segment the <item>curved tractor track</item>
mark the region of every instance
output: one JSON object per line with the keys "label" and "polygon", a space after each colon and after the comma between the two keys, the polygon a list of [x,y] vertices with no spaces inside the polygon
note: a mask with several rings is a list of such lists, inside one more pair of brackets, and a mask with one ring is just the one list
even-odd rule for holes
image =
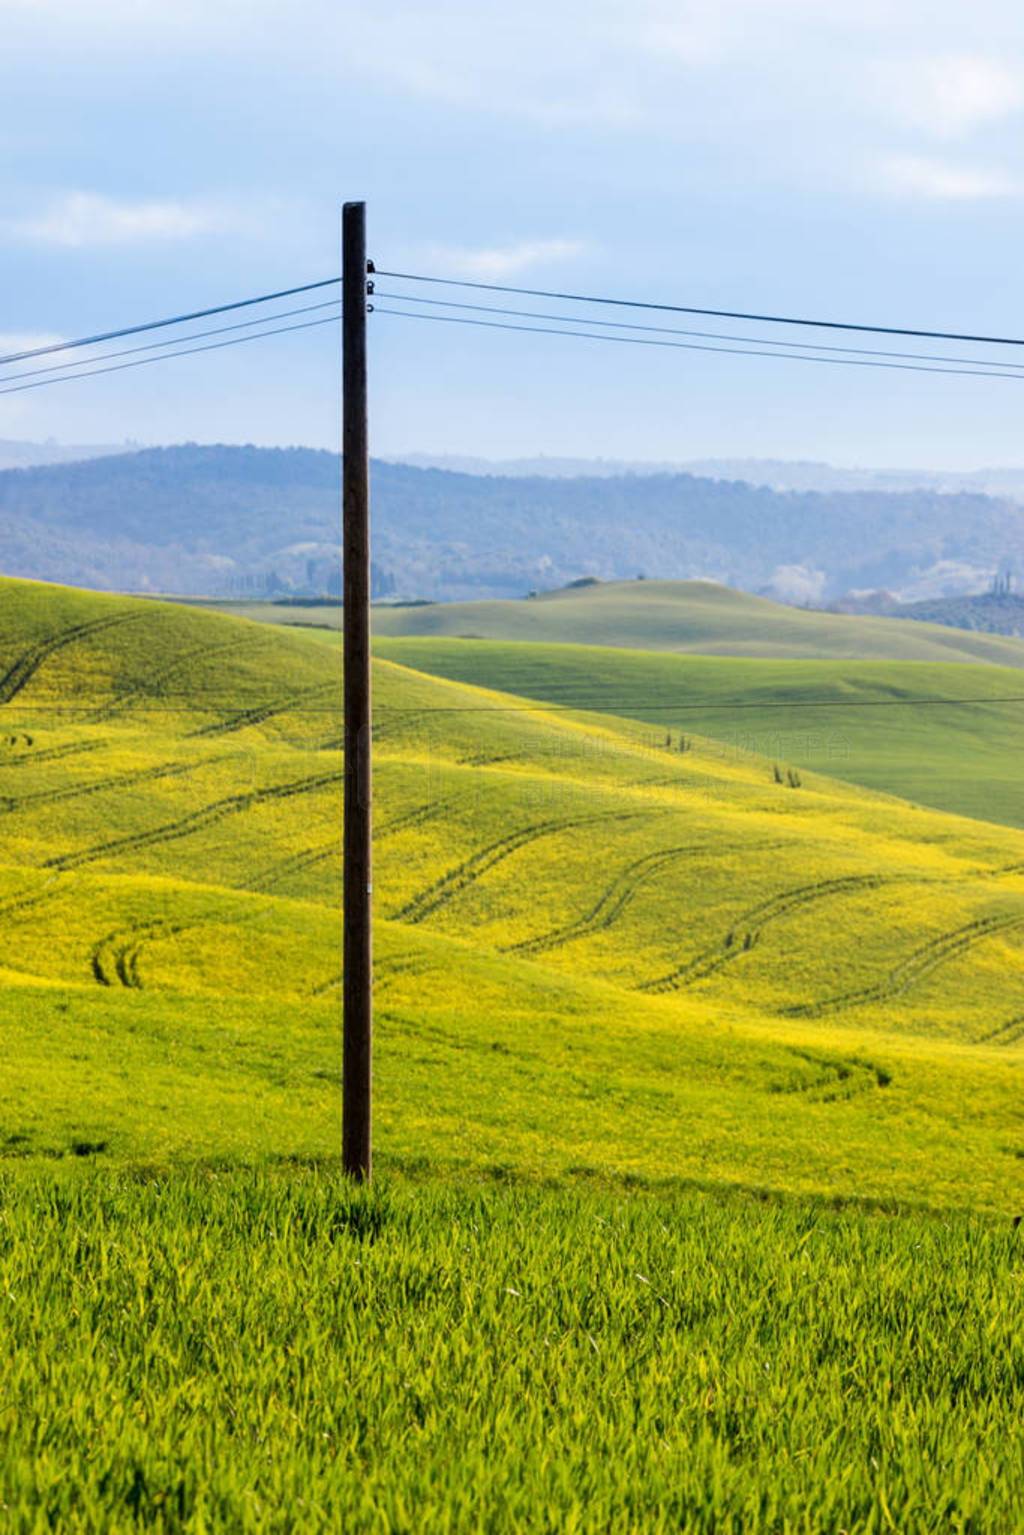
{"label": "curved tractor track", "polygon": [[342,850],[339,838],[321,846],[304,850],[274,864],[246,883],[243,888],[255,891],[265,890],[334,857],[340,858]]}
{"label": "curved tractor track", "polygon": [[537,954],[610,927],[621,915],[643,886],[681,857],[710,851],[705,846],[693,845],[658,850],[632,862],[620,873],[590,910],[572,923],[508,947],[504,952],[526,956]]}
{"label": "curved tractor track", "polygon": [[594,824],[634,819],[645,812],[630,811],[604,813],[581,817],[556,819],[526,826],[489,844],[446,873],[442,878],[416,896],[398,911],[392,914],[392,919],[417,924],[433,914],[495,866],[525,846],[546,837]]}
{"label": "curved tractor track", "polygon": [[[377,958],[374,962],[374,984],[376,990],[382,990],[400,976],[423,974],[438,967],[439,959],[435,956],[415,952]],[[313,988],[311,995],[315,998],[322,998],[341,987],[344,975],[340,973]]]}
{"label": "curved tractor track", "polygon": [[907,876],[862,875],[843,877],[792,888],[764,901],[740,914],[722,941],[706,949],[672,971],[641,984],[637,989],[652,994],[669,992],[705,979],[754,948],[759,940],[761,927],[796,910],[823,900],[906,881]]}
{"label": "curved tractor track", "polygon": [[[736,852],[736,848],[730,845],[695,844],[657,850],[636,860],[620,872],[591,909],[574,922],[509,947],[505,952],[526,956],[534,955],[609,928],[624,912],[643,886],[679,859],[686,856],[725,856]],[[757,845],[756,851],[764,851],[784,845],[777,842]]]}
{"label": "curved tractor track", "polygon": [[340,974],[313,988],[311,995],[313,999],[319,999],[325,997],[342,985],[343,976]]}
{"label": "curved tractor track", "polygon": [[[140,990],[145,988],[139,966],[140,957],[145,947],[155,941],[175,938],[186,932],[192,932],[223,919],[224,914],[215,910],[197,914],[188,920],[174,921],[168,918],[134,922],[113,930],[94,944],[90,957],[92,975],[98,984],[109,987],[120,986],[127,989]],[[267,915],[269,908],[257,913],[240,915],[233,920],[239,926],[260,921]]]}
{"label": "curved tractor track", "polygon": [[[418,951],[409,951],[378,959],[375,964],[378,986],[383,987],[403,976],[417,976],[438,968],[442,961],[435,955]],[[342,980],[339,976],[337,984]]]}
{"label": "curved tractor track", "polygon": [[0,919],[9,918],[20,919],[22,913],[34,910],[41,905],[53,900],[63,893],[64,885],[57,876],[53,876],[41,890],[12,897],[0,904]]}
{"label": "curved tractor track", "polygon": [[773,1085],[768,1090],[774,1093],[789,1095],[801,1095],[816,1102],[831,1102],[848,1099],[861,1093],[888,1086],[892,1080],[891,1071],[859,1058],[821,1055],[797,1046],[787,1047],[788,1053],[806,1062],[817,1070],[813,1077],[795,1082]]}
{"label": "curved tractor track", "polygon": [[154,829],[117,838],[80,851],[54,856],[44,861],[42,867],[64,870],[78,867],[124,853],[130,853],[188,836],[205,829],[230,815],[241,813],[258,805],[311,792],[340,782],[344,774],[340,770],[266,788],[233,795],[197,810],[179,820]]}
{"label": "curved tractor track", "polygon": [[404,830],[421,826],[452,810],[459,803],[454,800],[441,800],[433,799],[417,805],[374,828],[374,837],[378,841]]}
{"label": "curved tractor track", "polygon": [[194,771],[196,764],[188,762],[171,762],[130,773],[92,780],[87,783],[34,792],[20,796],[0,796],[0,814],[11,813],[38,806],[63,802],[113,790],[132,787],[138,784],[180,775]]}
{"label": "curved tractor track", "polygon": [[975,1043],[982,1043],[1005,1047],[1019,1042],[1024,1036],[1024,1015],[1017,1015],[990,1031],[975,1038]]}
{"label": "curved tractor track", "polygon": [[138,971],[139,955],[144,945],[157,937],[174,937],[189,928],[201,925],[198,921],[174,924],[164,919],[149,923],[140,923],[115,930],[95,944],[90,955],[92,975],[99,985],[110,987],[119,985],[129,989],[142,989],[143,984]]}
{"label": "curved tractor track", "polygon": [[81,640],[112,628],[139,622],[145,614],[132,612],[114,615],[70,627],[49,636],[21,654],[0,679],[0,705],[8,704],[21,692],[46,660],[58,651]]}
{"label": "curved tractor track", "polygon": [[[312,700],[325,694],[337,692],[337,684],[333,682],[322,684],[239,711],[221,720],[189,732],[189,736],[196,738],[217,736],[260,725],[274,717],[310,706]],[[340,712],[340,701],[336,708],[329,712]]]}
{"label": "curved tractor track", "polygon": [[889,972],[884,980],[874,985],[814,1002],[780,1009],[781,1015],[797,1018],[818,1017],[869,1003],[886,1001],[902,994],[943,964],[962,955],[987,938],[1024,926],[1024,911],[975,919],[959,928],[938,935],[916,949]]}
{"label": "curved tractor track", "polygon": [[0,770],[4,771],[27,765],[31,766],[63,759],[67,757],[97,750],[109,744],[106,739],[93,739],[85,741],[76,741],[60,746],[37,751],[33,750],[20,753],[11,759],[0,762]]}
{"label": "curved tractor track", "polygon": [[[186,667],[232,651],[258,649],[262,638],[247,635],[213,646],[200,646],[178,656],[168,665],[149,674],[144,683],[133,687],[97,708],[89,717],[91,722],[105,721],[129,711],[140,701],[151,701],[166,708],[165,697],[155,689]],[[189,712],[193,712],[199,705],[191,694]]]}

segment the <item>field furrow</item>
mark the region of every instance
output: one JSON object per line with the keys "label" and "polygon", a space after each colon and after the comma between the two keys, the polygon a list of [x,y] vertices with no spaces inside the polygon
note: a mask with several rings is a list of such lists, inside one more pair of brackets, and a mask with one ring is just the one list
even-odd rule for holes
{"label": "field furrow", "polygon": [[379,841],[403,830],[424,825],[451,812],[453,805],[453,801],[431,800],[417,805],[374,826],[374,839]]}
{"label": "field furrow", "polygon": [[720,942],[704,950],[669,973],[644,983],[636,989],[649,993],[663,993],[704,979],[753,949],[759,941],[761,927],[794,911],[820,901],[903,881],[903,876],[861,875],[841,877],[793,888],[749,908],[741,913]]}
{"label": "field furrow", "polygon": [[782,1094],[799,1094],[819,1102],[831,1102],[888,1086],[892,1080],[890,1072],[858,1058],[847,1056],[829,1056],[800,1047],[790,1047],[789,1053],[797,1059],[806,1062],[815,1069],[815,1075],[809,1078],[800,1077],[794,1080],[773,1084],[771,1091]]}
{"label": "field furrow", "polygon": [[[137,704],[148,700],[165,705],[170,681],[198,665],[204,665],[228,655],[257,648],[263,635],[235,637],[220,644],[198,646],[175,656],[173,661],[148,673],[145,679],[117,695],[95,709],[89,717],[91,722],[101,722],[127,713]],[[189,712],[207,707],[207,702],[193,690],[184,694],[182,709]]]}
{"label": "field furrow", "polygon": [[52,856],[45,860],[41,866],[63,870],[78,867],[103,859],[114,858],[194,834],[229,816],[241,813],[260,805],[302,794],[310,793],[341,781],[342,772],[314,775],[289,783],[233,795],[195,811],[177,821],[150,830],[113,839],[80,851]]}
{"label": "field furrow", "polygon": [[83,784],[74,784],[59,788],[38,791],[20,796],[0,796],[0,814],[30,810],[34,807],[62,802],[131,787],[193,772],[196,766],[195,762],[177,761],[152,766],[135,772],[96,779]]}
{"label": "field furrow", "polygon": [[[270,719],[291,712],[309,708],[314,699],[326,697],[330,692],[337,692],[337,683],[331,682],[280,697],[234,713],[221,720],[189,732],[191,737],[215,737],[266,723]],[[339,696],[336,708],[340,712],[341,704]]]}
{"label": "field furrow", "polygon": [[504,952],[528,956],[544,952],[610,927],[621,915],[645,883],[654,878],[681,857],[708,853],[707,844],[694,844],[655,851],[635,860],[620,873],[590,910],[574,922],[510,946]]}
{"label": "field furrow", "polygon": [[869,1003],[884,1001],[904,993],[940,966],[962,955],[987,938],[1024,926],[1024,913],[977,918],[957,929],[939,935],[917,949],[890,971],[885,980],[873,986],[808,1003],[786,1007],[781,1010],[785,1016],[800,1018],[818,1017]]}
{"label": "field furrow", "polygon": [[104,631],[141,621],[144,614],[131,610],[76,624],[59,631],[38,642],[20,655],[0,679],[0,705],[8,704],[21,692],[46,660],[60,650],[87,638],[93,637]]}
{"label": "field furrow", "polygon": [[395,919],[413,924],[421,922],[452,900],[456,895],[473,884],[491,869],[524,847],[543,838],[555,836],[601,822],[608,823],[633,818],[638,812],[608,812],[589,816],[563,818],[529,825],[494,841],[446,873],[436,882],[416,896],[393,915]]}
{"label": "field furrow", "polygon": [[302,873],[332,858],[340,858],[341,854],[340,837],[326,844],[304,850],[288,857],[270,866],[247,883],[246,888],[253,890],[266,890],[296,874]]}
{"label": "field furrow", "polygon": [[1024,1015],[1017,1015],[993,1029],[985,1032],[977,1036],[977,1043],[991,1043],[1002,1047],[1017,1043],[1024,1035]]}
{"label": "field furrow", "polygon": [[[60,746],[41,750],[29,750],[12,758],[0,760],[0,771],[27,766],[33,768],[39,765],[61,760],[84,753],[95,751],[109,744],[105,739],[88,739],[72,741]],[[21,738],[31,741],[31,737]]]}

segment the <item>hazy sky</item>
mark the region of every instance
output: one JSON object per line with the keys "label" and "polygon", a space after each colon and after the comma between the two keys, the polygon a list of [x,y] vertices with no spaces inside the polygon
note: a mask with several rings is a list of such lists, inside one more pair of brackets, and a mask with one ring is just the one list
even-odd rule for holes
{"label": "hazy sky", "polygon": [[[1024,336],[1024,12],[999,0],[631,0],[553,0],[336,3],[315,0],[0,0],[0,349],[132,323],[336,273],[341,201],[365,196],[377,266],[696,304]],[[928,466],[1024,463],[1024,382],[906,374],[478,331],[376,316],[371,320],[375,449],[513,456],[537,453],[659,459],[748,454]],[[81,441],[244,441],[335,445],[338,435],[337,335],[328,327],[194,358],[0,398],[0,437]]]}

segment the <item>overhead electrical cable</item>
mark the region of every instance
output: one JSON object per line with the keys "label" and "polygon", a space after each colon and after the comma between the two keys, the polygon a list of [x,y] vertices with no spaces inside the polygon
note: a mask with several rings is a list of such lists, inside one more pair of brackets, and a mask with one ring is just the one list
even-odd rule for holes
{"label": "overhead electrical cable", "polygon": [[[571,315],[445,300],[433,300],[409,294],[377,292],[378,298],[434,307],[462,309],[473,312],[539,320],[545,320],[664,335],[693,337],[743,343],[765,343],[772,346],[805,351],[834,353],[872,358],[887,358],[974,365],[984,361],[979,358],[938,354],[840,346],[823,342],[801,342],[762,336],[733,334],[726,332],[646,325],[631,321],[603,321],[588,315],[584,321]],[[1010,370],[1024,370],[1024,363],[999,362],[998,368]]]}
{"label": "overhead electrical cable", "polygon": [[[551,712],[607,714],[639,724],[646,723],[639,714],[626,712],[640,708],[646,713],[733,713],[753,711],[823,709],[833,710],[882,708],[891,709],[922,707],[980,707],[1024,704],[1024,694],[987,697],[910,697],[899,699],[733,700],[672,703],[637,703],[636,699],[623,700],[533,702],[504,706],[432,706],[398,705],[379,700],[374,709],[393,715],[465,714],[469,715],[546,713]],[[192,700],[203,694],[201,689],[182,694],[164,694],[159,699],[133,704],[134,711],[191,712],[188,702],[175,706],[167,701],[177,696]],[[287,712],[302,715],[338,715],[341,705],[298,704]],[[53,708],[68,713],[75,713],[67,700],[33,701],[33,709]],[[448,681],[438,674],[433,680]]]}
{"label": "overhead electrical cable", "polygon": [[[1024,347],[1023,337],[889,325],[884,325],[735,310],[542,289],[381,269],[378,276],[404,281],[594,305],[601,305],[769,324],[936,340],[947,340],[985,345]],[[0,357],[0,366],[58,352],[83,348],[159,329],[171,327],[341,284],[341,278],[337,276],[133,325],[21,350]]]}
{"label": "overhead electrical cable", "polygon": [[86,347],[158,329],[170,327],[286,298],[340,284],[341,278],[331,278],[263,294],[232,302],[105,332],[82,338],[57,342],[13,353],[0,357],[0,366],[58,352]]}
{"label": "overhead electrical cable", "polygon": [[4,384],[26,378],[33,378],[56,373],[72,368],[88,365],[158,349],[179,346],[183,343],[211,336],[219,335],[269,324],[275,321],[327,309],[338,309],[341,300],[331,300],[322,303],[279,312],[227,326],[222,326],[144,344],[139,346],[91,356],[87,359],[76,358],[71,361],[13,374],[0,375],[0,383]]}
{"label": "overhead electrical cable", "polygon": [[179,357],[226,348],[269,337],[338,323],[336,315],[319,319],[260,331],[226,340],[135,359],[129,362],[122,362],[99,368],[87,369],[77,373],[64,374],[59,377],[49,377],[7,387],[0,387],[0,395],[16,393],[80,379],[89,378],[165,361],[173,357]]}
{"label": "overhead electrical cable", "polygon": [[531,334],[551,335],[630,345],[676,349],[737,356],[753,356],[792,361],[821,363],[839,366],[875,368],[956,376],[989,377],[1024,381],[1024,374],[983,367],[938,367],[921,364],[848,357],[786,352],[762,348],[716,346],[704,343],[663,340],[638,336],[611,335],[586,330],[482,320],[464,316],[440,315],[376,306],[375,313],[436,323],[457,324]]}
{"label": "overhead electrical cable", "polygon": [[754,322],[917,338],[1024,347],[1024,338],[837,321],[729,310],[562,292],[392,271],[378,270],[377,275],[388,278],[572,302],[595,304]]}
{"label": "overhead electrical cable", "polygon": [[[806,709],[847,709],[921,707],[950,707],[1024,704],[1024,694],[989,697],[966,697],[879,699],[746,700],[704,701],[677,703],[638,703],[634,698],[620,702],[605,700],[543,703],[503,706],[401,706],[381,702],[376,706],[391,713],[430,714],[466,714],[556,712],[611,713],[618,715],[639,708],[646,712],[675,713],[731,712],[781,709],[799,713]],[[642,723],[638,715],[630,715],[633,719]]]}
{"label": "overhead electrical cable", "polygon": [[[880,352],[768,340],[765,347],[711,345],[703,342],[659,339],[650,332],[657,332],[659,336],[708,335],[739,342],[759,339],[647,326],[588,320],[576,322],[577,327],[595,324],[631,331],[643,331],[645,335],[613,335],[592,330],[535,324],[526,325],[376,306],[376,314],[516,332],[730,355],[949,375],[1024,380],[1024,364],[1007,363],[996,366],[937,366],[923,362],[898,362],[890,358],[926,355]],[[170,359],[327,324],[338,323],[338,314],[300,325],[265,328],[226,341],[198,347],[181,347],[181,342],[257,326],[292,315],[338,307],[333,300],[230,326],[219,327],[81,360],[81,372],[66,372],[75,362],[0,376],[0,394],[13,393],[57,383],[78,380]],[[486,313],[520,315],[524,318],[570,320],[565,316],[462,304],[453,306]],[[135,360],[96,368],[93,363],[130,355]],[[972,359],[935,358],[938,363],[972,363]],[[160,348],[159,356],[134,357],[137,352],[156,352]],[[405,302],[422,303],[419,299],[396,295]],[[138,334],[142,326],[122,334]],[[801,349],[780,351],[777,346]]]}

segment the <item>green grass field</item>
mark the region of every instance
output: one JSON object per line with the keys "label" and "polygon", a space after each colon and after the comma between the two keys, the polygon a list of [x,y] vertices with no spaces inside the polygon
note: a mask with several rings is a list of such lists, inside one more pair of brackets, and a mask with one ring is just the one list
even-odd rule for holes
{"label": "green grass field", "polygon": [[[1019,667],[1024,665],[1024,640],[908,620],[832,614],[793,608],[707,581],[648,581],[610,582],[545,592],[529,600],[394,606],[382,603],[373,608],[374,631],[380,638],[435,637],[584,644],[726,656],[847,660],[902,660],[972,662]],[[253,606],[257,615],[330,622],[330,608],[299,614],[299,610]]]}
{"label": "green grass field", "polygon": [[691,733],[717,739],[726,753],[749,753],[828,774],[940,809],[1017,826],[1024,825],[1024,689],[1007,667],[925,662],[738,659],[670,655],[605,647],[426,639],[376,640],[376,653],[431,674],[529,697],[560,708],[584,708],[646,721],[674,741]]}
{"label": "green grass field", "polygon": [[[570,1168],[1008,1212],[1024,1202],[1024,1166],[1015,1109],[1024,923],[1024,833],[918,809],[811,773],[795,788],[774,781],[769,762],[698,741],[681,754],[640,722],[542,711],[382,661],[376,667],[379,1154],[563,1174]],[[6,742],[0,780],[5,855],[0,887],[11,1056],[0,1089],[1,1131],[19,1157],[99,1144],[110,1161],[234,1152],[328,1156],[337,1146],[340,774],[334,647],[200,612],[10,585],[3,605]]]}
{"label": "green grass field", "polygon": [[505,1187],[469,1180],[456,1189],[418,1178],[366,1197],[323,1169],[258,1174],[224,1169],[194,1175],[4,1180],[0,1274],[7,1364],[0,1394],[0,1500],[4,1529],[302,1531],[615,1531],[690,1532],[1008,1530],[1019,1528],[1024,1482],[1016,1435],[1024,1400],[1019,1242],[969,1221],[885,1218],[680,1194]]}
{"label": "green grass field", "polygon": [[[835,614],[793,608],[709,581],[646,581],[609,582],[543,592],[533,599],[445,603],[375,604],[372,623],[379,638],[464,638],[556,644],[571,643],[702,655],[833,660],[907,660],[972,663],[1019,667],[1024,665],[1024,640],[903,619]],[[341,605],[238,599],[176,599],[230,615],[297,629],[341,630]]]}
{"label": "green grass field", "polygon": [[340,1137],[340,743],[337,641],[182,607],[0,581],[0,969],[5,1053],[0,1083],[0,1289],[17,1366],[0,1388],[0,1504],[13,1529],[962,1529],[1011,1529],[1022,1488],[1007,1446],[1016,1430],[1023,1373],[1016,1215],[1024,1210],[1023,1040],[1024,831],[921,807],[810,770],[777,783],[770,759],[695,736],[682,753],[644,720],[542,707],[380,658],[376,663],[376,1195],[347,1191],[335,1174]]}

